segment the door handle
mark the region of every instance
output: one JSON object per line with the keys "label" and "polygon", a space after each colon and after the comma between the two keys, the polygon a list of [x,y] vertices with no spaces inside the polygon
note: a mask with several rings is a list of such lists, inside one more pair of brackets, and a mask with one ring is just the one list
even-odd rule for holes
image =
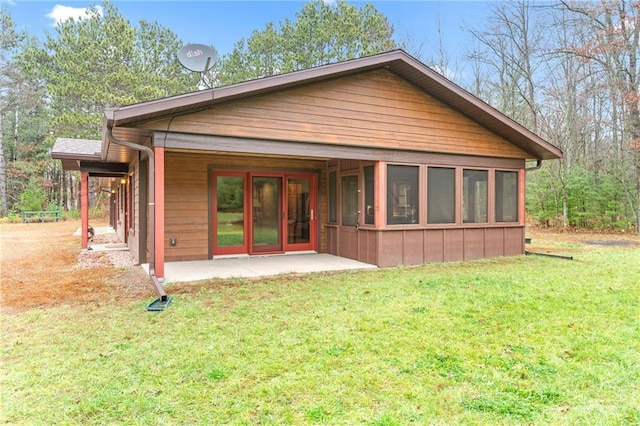
{"label": "door handle", "polygon": [[310,220],[314,220],[314,211],[312,208],[310,211]]}

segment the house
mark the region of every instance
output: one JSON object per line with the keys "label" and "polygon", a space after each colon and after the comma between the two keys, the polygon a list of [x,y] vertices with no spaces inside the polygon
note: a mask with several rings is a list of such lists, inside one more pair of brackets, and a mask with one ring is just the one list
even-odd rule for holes
{"label": "house", "polygon": [[82,176],[84,248],[86,244],[88,177],[95,176],[110,180],[115,226],[120,237],[139,261],[153,263],[157,279],[164,276],[164,262],[211,259],[220,256],[279,254],[300,251],[324,252],[384,267],[524,254],[526,162],[562,158],[563,152],[402,51],[398,50],[363,58],[112,109],[105,110],[102,142],[59,140],[51,156],[61,159],[66,170],[80,170]]}

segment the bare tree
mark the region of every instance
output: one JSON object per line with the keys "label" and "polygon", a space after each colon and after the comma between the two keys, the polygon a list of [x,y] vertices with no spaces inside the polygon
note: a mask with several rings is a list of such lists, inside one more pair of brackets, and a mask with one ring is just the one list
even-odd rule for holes
{"label": "bare tree", "polygon": [[543,28],[540,22],[536,22],[533,5],[527,0],[522,1],[492,4],[487,28],[483,30],[469,29],[480,48],[470,54],[472,60],[483,64],[491,69],[497,80],[491,83],[497,95],[495,101],[498,108],[533,131],[537,131],[540,112],[537,96],[536,81],[540,67],[543,63]]}
{"label": "bare tree", "polygon": [[603,88],[608,94],[608,104],[604,107],[609,114],[610,126],[607,132],[600,133],[603,143],[598,152],[608,161],[608,172],[613,173],[624,189],[626,196],[626,201],[634,215],[636,232],[640,232],[640,46],[640,3],[623,0],[605,1],[598,3],[574,3],[562,0],[559,5],[560,9],[568,12],[574,27],[583,30],[580,42],[565,47],[564,53],[569,56],[574,56],[589,64],[604,84]]}

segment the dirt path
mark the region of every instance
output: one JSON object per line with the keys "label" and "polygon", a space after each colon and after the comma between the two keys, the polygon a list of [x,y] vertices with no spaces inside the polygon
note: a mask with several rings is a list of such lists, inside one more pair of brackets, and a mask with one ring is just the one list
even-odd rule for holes
{"label": "dirt path", "polygon": [[141,268],[132,266],[114,268],[106,257],[106,253],[80,253],[80,238],[72,236],[79,225],[78,221],[52,223],[0,224],[0,311],[10,312],[64,305],[100,304],[110,300],[137,299],[143,300],[153,296],[153,291],[148,282],[148,278]]}

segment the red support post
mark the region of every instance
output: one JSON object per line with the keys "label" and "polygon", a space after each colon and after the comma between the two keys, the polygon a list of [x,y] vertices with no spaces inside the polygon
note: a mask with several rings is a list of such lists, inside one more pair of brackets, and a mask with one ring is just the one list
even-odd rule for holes
{"label": "red support post", "polygon": [[164,195],[165,191],[164,184],[164,148],[160,147],[154,147],[155,161],[155,172],[154,174],[155,182],[155,246],[154,250],[155,256],[155,271],[157,279],[164,279],[165,243],[165,235],[164,228],[165,216]]}
{"label": "red support post", "polygon": [[81,246],[82,250],[88,250],[88,245],[89,210],[88,183],[88,172],[82,170],[81,175],[81,242]]}

